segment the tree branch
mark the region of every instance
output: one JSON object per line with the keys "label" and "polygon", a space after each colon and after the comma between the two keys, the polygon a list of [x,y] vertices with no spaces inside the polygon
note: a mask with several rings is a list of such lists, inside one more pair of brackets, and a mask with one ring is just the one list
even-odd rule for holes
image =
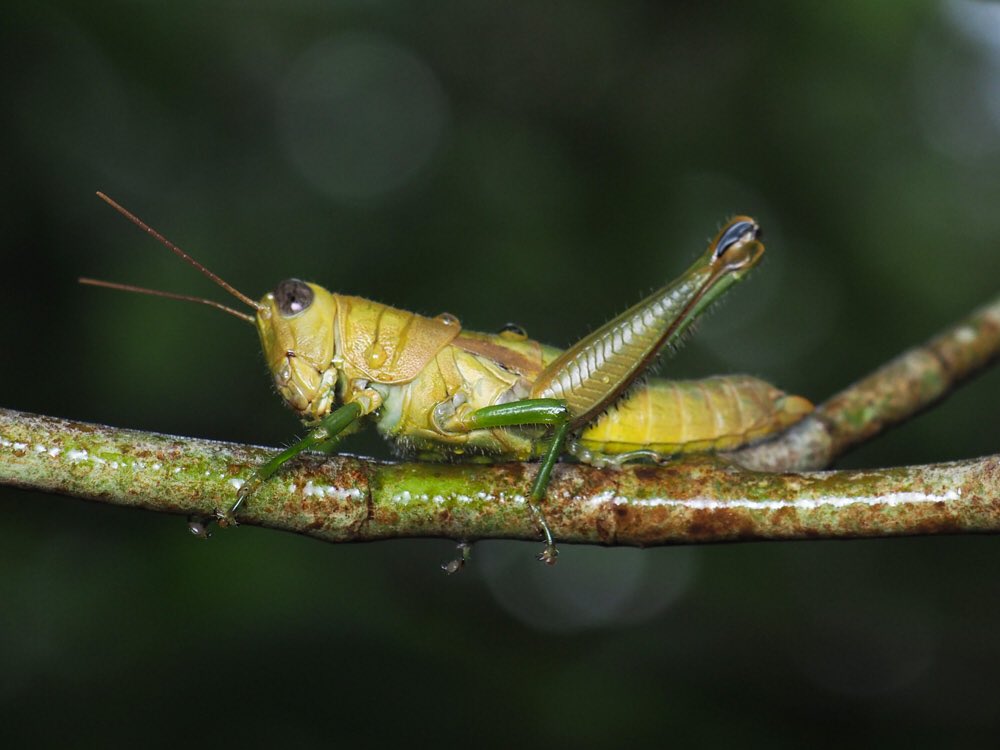
{"label": "tree branch", "polygon": [[[1000,456],[927,466],[856,471],[770,473],[824,466],[847,449],[926,407],[994,359],[1000,351],[1000,298],[926,344],[909,351],[819,407],[817,413],[775,440],[719,457],[694,457],[658,466],[628,466],[616,471],[562,463],[555,470],[545,505],[546,518],[559,541],[615,545],[646,545],[744,540],[830,538],[1000,531]],[[461,465],[383,462],[343,455],[332,457],[302,456],[261,489],[240,516],[243,523],[297,532],[329,541],[361,541],[405,537],[538,539],[538,530],[523,498],[537,464]],[[163,512],[210,517],[231,503],[243,476],[274,453],[270,449],[112,428],[0,409],[0,483]]]}
{"label": "tree branch", "polygon": [[1000,296],[923,344],[906,351],[877,370],[817,407],[815,412],[776,439],[731,452],[727,456],[746,468],[761,471],[799,471],[825,468],[851,448],[873,438],[886,429],[902,422],[944,398],[959,385],[992,363],[1000,354]]}

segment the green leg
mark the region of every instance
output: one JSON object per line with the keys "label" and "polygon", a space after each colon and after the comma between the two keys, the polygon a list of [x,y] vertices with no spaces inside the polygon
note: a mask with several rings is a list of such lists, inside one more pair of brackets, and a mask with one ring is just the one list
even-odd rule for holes
{"label": "green leg", "polygon": [[540,560],[550,565],[555,563],[558,553],[553,537],[543,514],[538,505],[544,498],[554,466],[562,452],[570,426],[568,410],[565,401],[558,399],[530,399],[482,408],[475,411],[467,418],[466,423],[472,429],[479,429],[511,426],[554,425],[554,435],[543,458],[529,497],[528,507],[545,536],[546,548],[539,555]]}
{"label": "green leg", "polygon": [[236,501],[228,511],[220,514],[219,522],[222,526],[235,524],[235,514],[254,492],[258,490],[263,483],[277,472],[281,466],[305,451],[313,449],[323,449],[331,444],[336,444],[339,434],[356,420],[360,416],[361,408],[358,403],[349,403],[337,409],[322,420],[316,428],[298,442],[284,450],[265,463],[255,468],[238,492]]}

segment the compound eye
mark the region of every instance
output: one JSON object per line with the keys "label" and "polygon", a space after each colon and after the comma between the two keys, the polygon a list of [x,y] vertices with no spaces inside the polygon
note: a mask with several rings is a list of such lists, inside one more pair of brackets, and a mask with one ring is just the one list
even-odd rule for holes
{"label": "compound eye", "polygon": [[297,279],[288,279],[279,283],[274,292],[275,301],[280,312],[285,317],[291,317],[299,314],[310,306],[314,298],[314,291],[304,282]]}
{"label": "compound eye", "polygon": [[751,240],[759,240],[763,234],[758,224],[750,220],[737,220],[725,229],[719,238],[713,256],[714,260],[720,258],[734,245],[741,244]]}

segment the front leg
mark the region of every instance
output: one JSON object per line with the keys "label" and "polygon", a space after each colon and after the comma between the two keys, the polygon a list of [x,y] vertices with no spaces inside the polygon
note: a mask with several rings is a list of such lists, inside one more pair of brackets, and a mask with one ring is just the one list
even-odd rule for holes
{"label": "front leg", "polygon": [[355,401],[344,405],[327,416],[303,438],[266,462],[252,470],[250,475],[238,491],[236,500],[228,510],[218,514],[220,526],[235,525],[235,515],[242,506],[260,487],[268,479],[272,476],[286,463],[307,450],[324,447],[337,441],[341,433],[361,416],[363,411],[362,406]]}
{"label": "front leg", "polygon": [[238,491],[236,501],[227,511],[218,513],[220,526],[235,525],[235,514],[254,492],[286,463],[305,451],[314,449],[328,451],[338,443],[345,430],[355,423],[359,418],[372,413],[382,405],[381,397],[377,391],[367,386],[367,381],[351,381],[342,406],[321,419],[313,430],[303,438],[251,472],[249,477]]}

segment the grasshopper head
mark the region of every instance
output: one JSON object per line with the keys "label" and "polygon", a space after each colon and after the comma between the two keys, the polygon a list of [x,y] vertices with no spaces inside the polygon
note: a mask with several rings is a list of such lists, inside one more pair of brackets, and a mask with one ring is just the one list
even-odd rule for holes
{"label": "grasshopper head", "polygon": [[333,295],[322,287],[296,279],[288,279],[279,283],[274,291],[267,293],[260,301],[255,319],[265,358],[278,391],[286,403],[306,422],[315,422],[328,414],[334,404],[338,371],[332,362],[334,355],[334,326],[336,311]]}
{"label": "grasshopper head", "polygon": [[212,281],[255,311],[255,316],[245,313],[213,300],[123,284],[86,278],[80,278],[81,283],[198,303],[214,307],[247,322],[256,323],[265,357],[279,392],[287,404],[306,422],[314,422],[329,414],[334,403],[338,371],[333,362],[335,344],[333,325],[336,314],[334,296],[320,286],[293,279],[284,280],[258,303],[232,286],[133,214],[103,193],[97,192],[100,198],[142,230],[156,239],[177,256],[197,269]]}

